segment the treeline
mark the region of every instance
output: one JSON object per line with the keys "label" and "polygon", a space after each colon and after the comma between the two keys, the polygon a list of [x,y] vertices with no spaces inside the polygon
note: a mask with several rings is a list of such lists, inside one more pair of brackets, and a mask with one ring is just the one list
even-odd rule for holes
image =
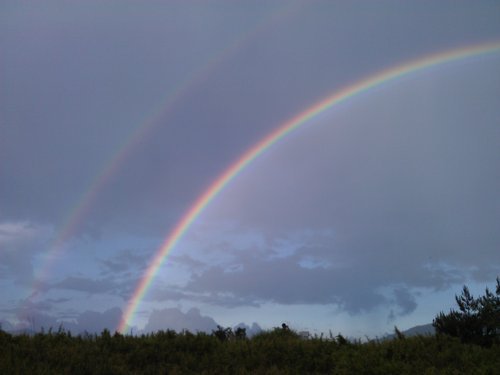
{"label": "treeline", "polygon": [[496,374],[500,368],[500,346],[497,342],[487,347],[463,342],[459,339],[446,335],[407,337],[399,333],[396,339],[383,341],[352,342],[340,335],[336,337],[314,337],[306,340],[290,329],[277,328],[248,338],[240,333],[221,336],[216,330],[213,334],[167,331],[138,336],[112,334],[105,330],[99,335],[84,335],[74,336],[63,330],[32,335],[13,335],[0,331],[0,374],[197,374],[294,373],[298,374],[311,373],[401,374],[435,374],[439,373],[462,374]]}
{"label": "treeline", "polygon": [[0,330],[0,374],[238,374],[255,373],[286,374],[323,373],[358,374],[499,374],[500,364],[500,281],[497,277],[495,293],[487,289],[485,295],[474,299],[465,285],[460,296],[455,297],[459,309],[438,314],[434,320],[435,335],[407,337],[395,327],[395,338],[390,340],[374,340],[366,342],[348,340],[340,334],[336,336],[304,338],[286,325],[248,338],[244,328],[235,329],[219,327],[210,334],[206,333],[177,332],[170,330],[136,336],[112,333],[105,329],[100,335],[88,334],[75,336],[61,328],[57,331],[42,332],[32,335],[13,335]]}

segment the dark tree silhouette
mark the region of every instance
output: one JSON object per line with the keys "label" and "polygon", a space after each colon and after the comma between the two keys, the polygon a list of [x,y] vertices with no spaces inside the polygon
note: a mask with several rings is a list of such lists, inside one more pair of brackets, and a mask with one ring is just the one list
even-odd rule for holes
{"label": "dark tree silhouette", "polygon": [[231,328],[230,327],[226,328],[223,327],[219,325],[217,325],[217,330],[212,330],[212,335],[213,335],[218,338],[222,342],[231,340],[234,336],[234,334]]}
{"label": "dark tree silhouette", "polygon": [[239,327],[235,329],[234,333],[234,337],[239,340],[243,340],[246,339],[246,328]]}
{"label": "dark tree silhouette", "polygon": [[500,330],[500,278],[496,278],[496,290],[494,294],[487,287],[484,295],[478,298],[474,298],[470,292],[467,286],[464,286],[460,296],[456,295],[455,300],[460,310],[452,310],[447,314],[440,312],[433,322],[433,324],[438,334],[446,334],[451,336],[458,337],[464,342],[476,343],[482,345],[489,346],[494,342],[499,340]]}

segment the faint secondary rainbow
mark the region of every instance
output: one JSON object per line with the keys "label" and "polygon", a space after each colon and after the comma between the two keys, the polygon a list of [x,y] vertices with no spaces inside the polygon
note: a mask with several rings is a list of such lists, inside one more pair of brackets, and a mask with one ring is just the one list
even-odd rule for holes
{"label": "faint secondary rainbow", "polygon": [[175,226],[157,252],[136,288],[126,307],[125,311],[117,328],[118,331],[124,333],[132,321],[138,307],[167,256],[202,212],[209,204],[223,189],[233,179],[251,163],[263,153],[279,141],[298,128],[306,124],[314,117],[338,104],[358,95],[366,92],[373,88],[415,72],[437,65],[476,56],[500,51],[500,42],[491,42],[442,52],[411,61],[382,71],[357,82],[338,91],[313,105],[289,120],[266,136],[244,153],[220,175],[212,183],[196,200],[184,214],[180,220]]}
{"label": "faint secondary rainbow", "polygon": [[130,156],[153,131],[166,116],[173,111],[180,102],[191,93],[193,89],[209,78],[214,71],[233,56],[247,44],[263,34],[268,29],[281,23],[294,15],[303,6],[299,3],[294,4],[278,7],[272,11],[264,14],[244,32],[234,36],[228,44],[210,57],[207,61],[196,69],[175,87],[161,100],[161,107],[157,108],[130,133],[115,149],[108,160],[90,182],[50,243],[46,252],[42,257],[41,264],[35,275],[30,294],[26,300],[27,303],[44,289],[44,283],[50,274],[56,258],[64,252],[68,242],[76,233],[95,205],[99,195],[125,163]]}

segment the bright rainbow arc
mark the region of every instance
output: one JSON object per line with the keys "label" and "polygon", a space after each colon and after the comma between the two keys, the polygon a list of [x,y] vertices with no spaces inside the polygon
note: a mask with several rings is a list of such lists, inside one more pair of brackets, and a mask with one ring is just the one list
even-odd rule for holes
{"label": "bright rainbow arc", "polygon": [[252,162],[272,146],[298,128],[304,125],[310,120],[319,114],[336,105],[380,85],[404,76],[436,65],[489,53],[500,52],[500,42],[491,42],[452,50],[435,54],[393,67],[359,81],[338,91],[310,107],[280,126],[249,149],[234,163],[227,168],[197,199],[186,212],[167,237],[165,241],[157,252],[129,301],[118,327],[117,331],[124,333],[130,324],[139,305],[151,285],[154,278],[168,255],[197,218],[209,204],[223,189],[233,179]]}

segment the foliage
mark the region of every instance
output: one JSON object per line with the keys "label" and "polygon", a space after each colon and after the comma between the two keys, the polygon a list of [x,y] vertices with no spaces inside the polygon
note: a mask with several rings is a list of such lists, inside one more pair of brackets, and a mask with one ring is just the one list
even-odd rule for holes
{"label": "foliage", "polygon": [[496,282],[497,282],[495,294],[486,288],[485,295],[475,299],[470,292],[467,286],[464,286],[460,296],[456,295],[455,299],[460,311],[452,310],[447,314],[441,313],[434,319],[433,324],[438,334],[444,334],[459,338],[463,342],[479,344],[485,346],[489,346],[496,342],[498,343],[500,335],[500,280],[497,276]]}
{"label": "foliage", "polygon": [[229,333],[227,329],[219,327],[213,334],[165,331],[139,336],[124,335],[103,331],[99,336],[90,334],[75,336],[61,329],[56,332],[41,333],[34,335],[12,335],[0,330],[0,374],[53,374],[112,374],[205,373],[209,374],[258,373],[356,373],[364,374],[435,373],[494,373],[500,366],[500,345],[494,342],[489,348],[462,342],[458,339],[445,335],[410,337],[385,341],[353,342],[340,335],[326,339],[319,337],[303,340],[294,330],[278,328],[261,333],[251,338],[243,338],[234,333],[221,340],[218,332]]}
{"label": "foliage", "polygon": [[88,334],[74,336],[61,327],[54,333],[52,329],[32,335],[12,335],[0,329],[0,374],[198,374],[245,374],[249,373],[292,374],[312,373],[367,374],[495,374],[500,367],[499,312],[500,281],[497,277],[497,285],[495,294],[486,289],[485,295],[475,299],[465,286],[461,296],[455,296],[460,311],[452,311],[448,314],[440,313],[434,322],[438,335],[407,337],[395,327],[395,338],[391,340],[351,341],[340,334],[334,336],[331,332],[328,340],[322,336],[305,339],[285,324],[247,339],[245,328],[232,329],[219,326],[210,334],[185,331],[178,333],[171,330],[137,336],[118,334],[104,330],[100,335]]}

